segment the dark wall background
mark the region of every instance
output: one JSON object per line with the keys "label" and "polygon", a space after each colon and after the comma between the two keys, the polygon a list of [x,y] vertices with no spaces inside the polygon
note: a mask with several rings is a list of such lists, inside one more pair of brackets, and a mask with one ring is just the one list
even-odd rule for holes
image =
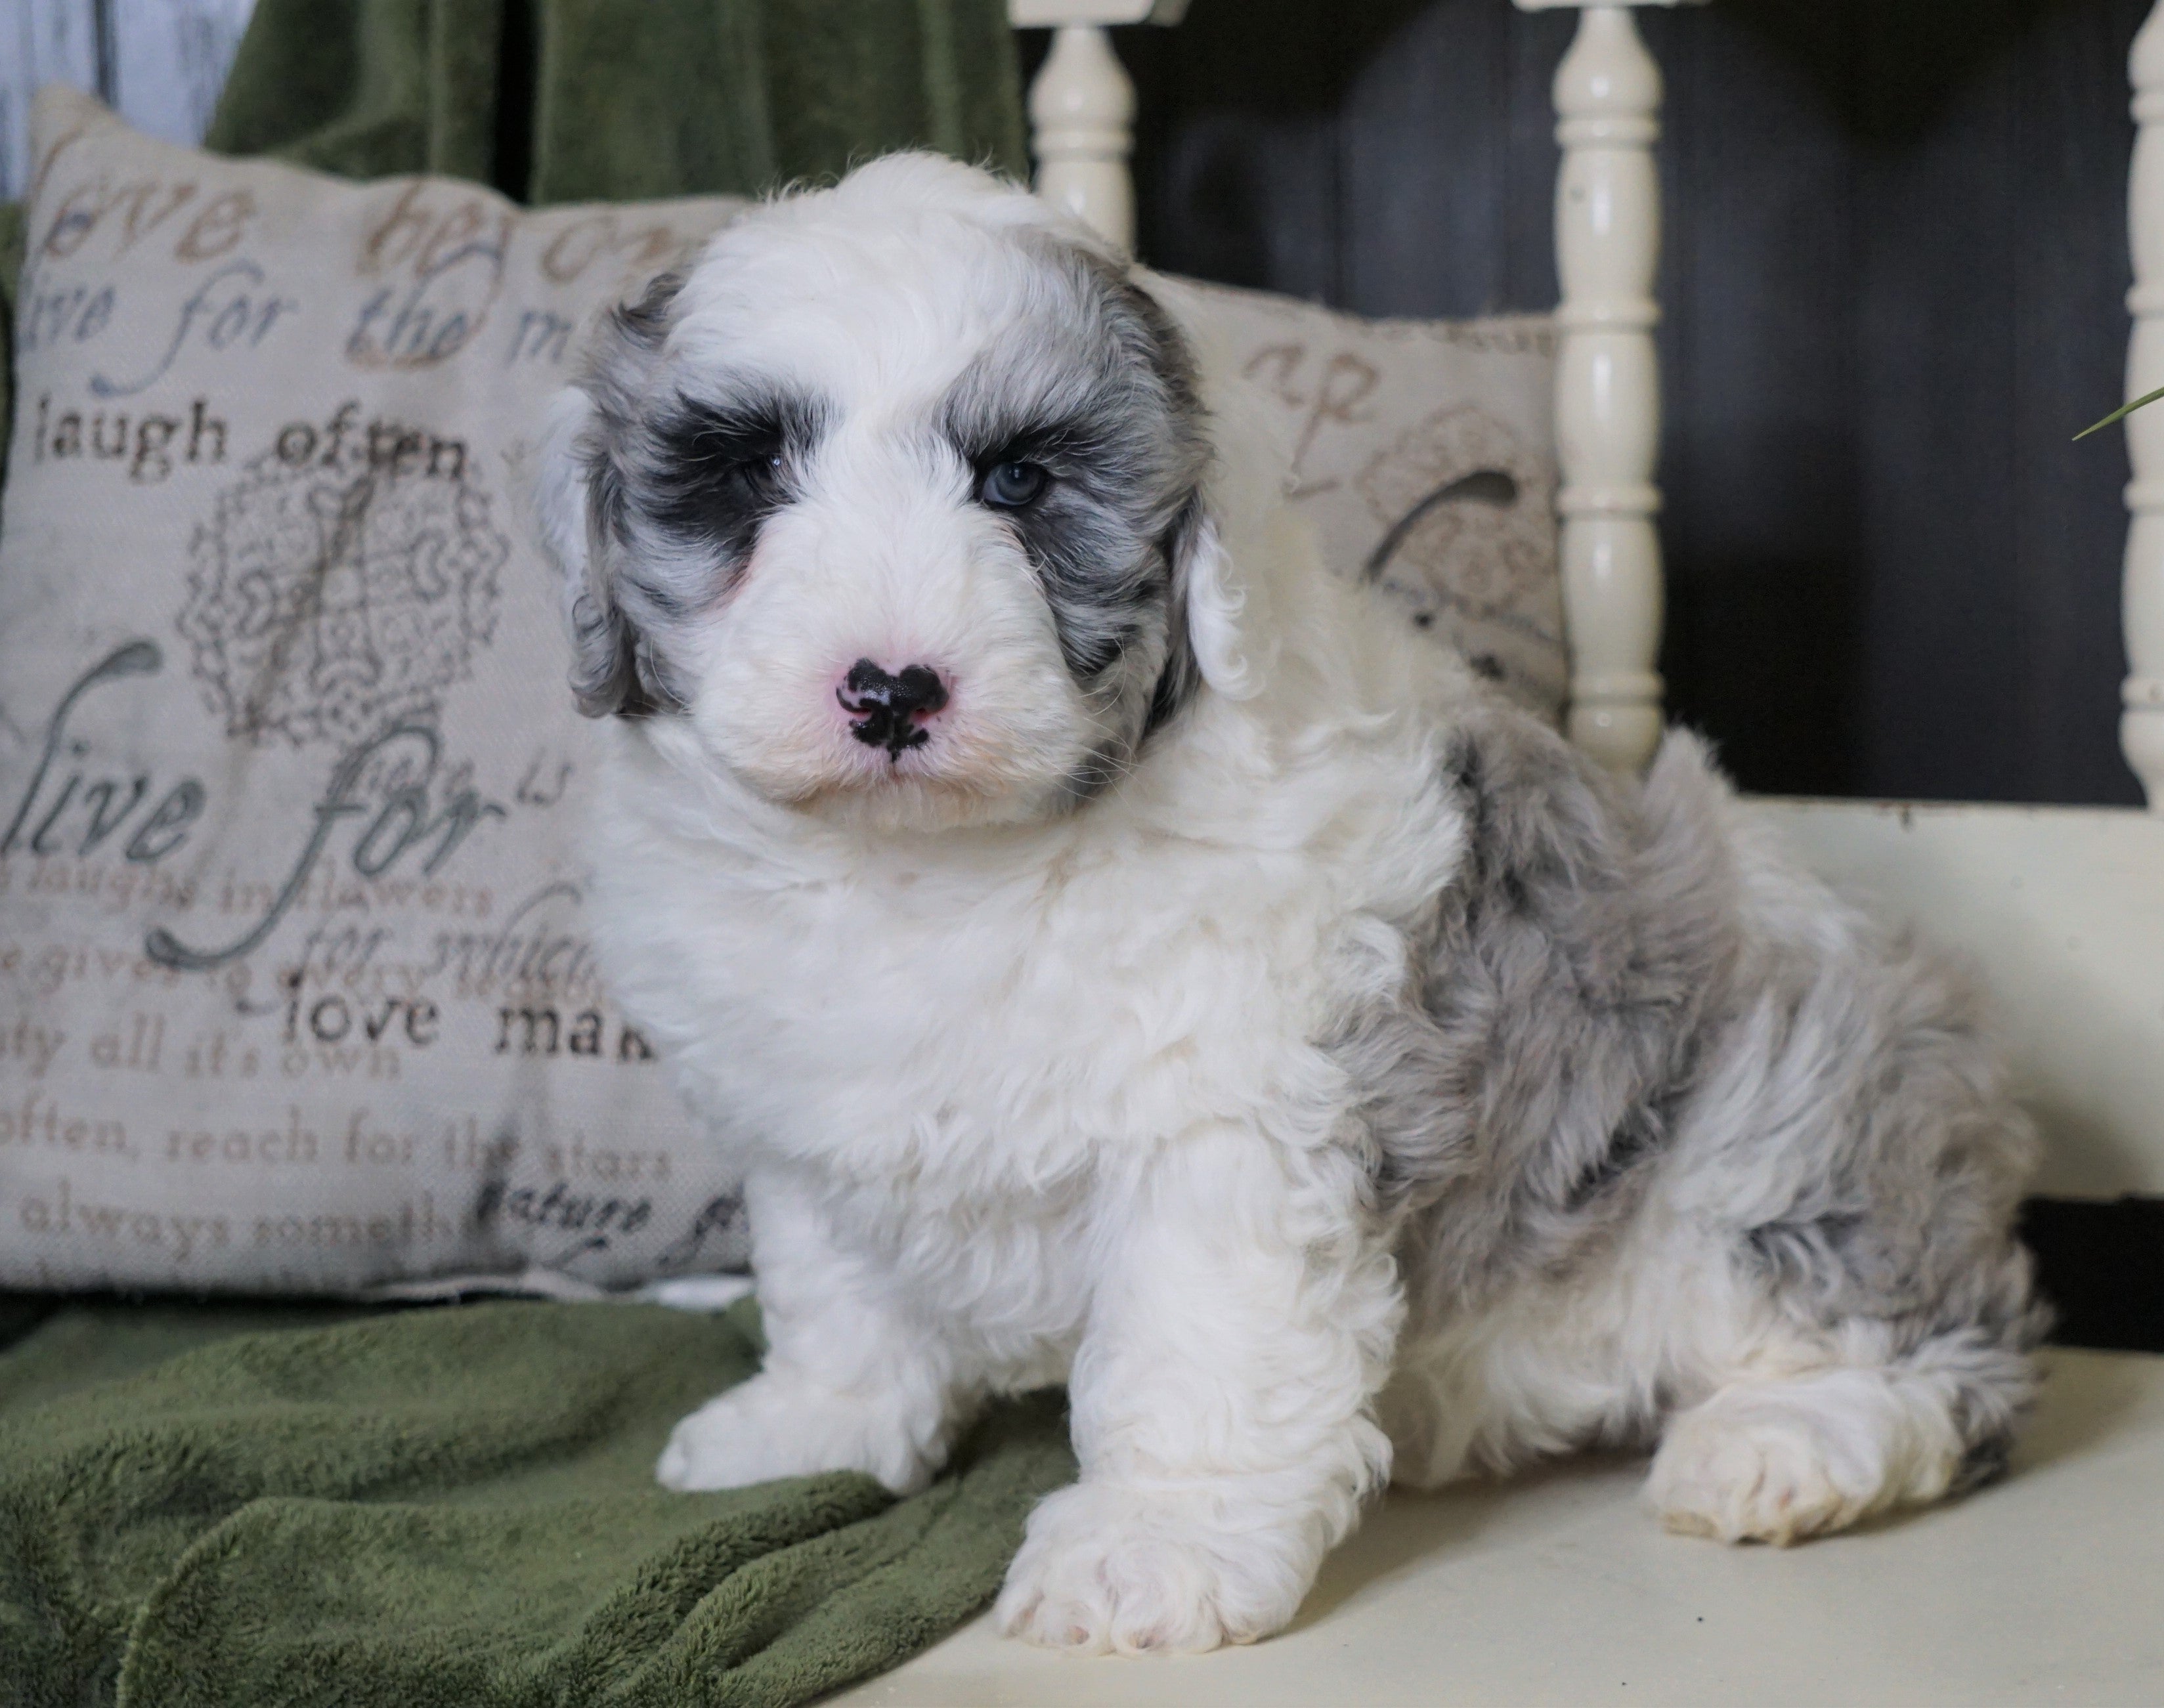
{"label": "dark wall background", "polygon": [[[2127,50],[2151,0],[1715,0],[1710,8],[1639,13],[1669,81],[1664,283],[1670,624],[1664,663],[1674,715],[1713,734],[1745,786],[1763,791],[2133,804],[2140,793],[2116,752],[2125,453],[2116,434],[2072,445],[2070,435],[2117,403],[2126,350]],[[1141,246],[1156,265],[1377,314],[1447,316],[1552,306],[1557,295],[1549,227],[1557,157],[1547,90],[1576,14],[1519,14],[1503,0],[1197,0],[1181,28],[1121,31],[1119,46],[1141,89]]]}

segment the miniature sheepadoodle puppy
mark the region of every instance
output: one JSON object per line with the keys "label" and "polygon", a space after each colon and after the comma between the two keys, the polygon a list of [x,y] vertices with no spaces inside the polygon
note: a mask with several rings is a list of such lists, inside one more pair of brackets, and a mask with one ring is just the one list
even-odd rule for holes
{"label": "miniature sheepadoodle puppy", "polygon": [[1022,190],[950,162],[901,155],[759,210],[609,322],[546,426],[540,524],[566,574],[579,704],[613,726],[597,844],[598,925],[622,1002],[661,1042],[696,1115],[742,1160],[769,1350],[763,1372],[682,1420],[658,1466],[667,1486],[705,1491],[848,1467],[919,1490],[989,1396],[1064,1381],[1081,1478],[1037,1506],[996,1608],[1006,1632],[1073,1651],[1202,1650],[1283,1627],[1366,1500],[1390,1479],[1421,1489],[1596,1443],[1652,1447],[1651,1506],[1674,1530],[1784,1543],[1965,1488],[1999,1467],[2027,1399],[2041,1315],[2011,1224],[2035,1145],[1956,976],[1825,892],[1746,822],[1694,740],[1672,736],[1643,784],[1605,776],[1317,557],[1230,394],[1205,396],[1188,339],[1119,255]]}

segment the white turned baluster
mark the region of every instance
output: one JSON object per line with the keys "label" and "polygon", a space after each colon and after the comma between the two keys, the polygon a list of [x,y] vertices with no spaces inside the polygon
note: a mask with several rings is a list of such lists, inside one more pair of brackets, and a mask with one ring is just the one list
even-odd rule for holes
{"label": "white turned baluster", "polygon": [[1650,759],[1662,735],[1663,684],[1656,670],[1663,620],[1664,592],[1657,472],[1661,428],[1660,380],[1653,333],[1661,316],[1655,293],[1662,231],[1656,155],[1663,89],[1660,70],[1643,45],[1627,4],[1588,4],[1585,0],[1517,0],[1525,10],[1577,5],[1584,11],[1576,40],[1558,71],[1555,91],[1563,159],[1557,202],[1557,260],[1562,288],[1557,411],[1564,599],[1573,664],[1569,731],[1574,743],[1613,770],[1636,771]]}
{"label": "white turned baluster", "polygon": [[[2145,786],[2151,809],[2164,810],[2164,406],[2153,406],[2130,418],[2127,432],[2133,478],[2126,495],[2132,518],[2125,564],[2123,622],[2130,673],[2124,684],[2121,741],[2124,755]],[[2164,387],[2164,5],[2161,5],[2136,38],[2131,60],[2135,116],[2140,127],[2129,191],[2135,280],[2128,304],[2135,321],[2127,374],[2130,400]]]}
{"label": "white turned baluster", "polygon": [[1169,25],[1179,23],[1188,0],[1007,0],[1010,21],[1016,28],[1053,26],[1055,33],[1050,51],[1029,92],[1037,192],[1078,217],[1130,254],[1135,244],[1134,193],[1131,167],[1136,92],[1112,45],[1106,26],[1150,23]]}
{"label": "white turned baluster", "polygon": [[1565,153],[1557,197],[1557,258],[1562,285],[1557,406],[1563,570],[1573,658],[1569,731],[1574,742],[1611,769],[1636,770],[1649,761],[1661,735],[1662,683],[1655,671],[1665,603],[1656,474],[1660,431],[1659,379],[1653,333],[1660,315],[1653,295],[1661,239],[1659,191],[1654,158],[1662,81],[1626,8],[1589,8],[1556,80],[1558,135]]}
{"label": "white turned baluster", "polygon": [[1127,253],[1134,245],[1134,200],[1130,165],[1136,101],[1133,85],[1113,50],[1106,29],[1094,24],[1067,24],[1057,29],[1051,51],[1029,94],[1037,193],[1086,223]]}

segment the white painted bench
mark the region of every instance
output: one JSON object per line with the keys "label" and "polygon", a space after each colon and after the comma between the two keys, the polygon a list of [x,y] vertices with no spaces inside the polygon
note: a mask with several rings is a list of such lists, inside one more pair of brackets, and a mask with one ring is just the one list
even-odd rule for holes
{"label": "white painted bench", "polygon": [[850,1708],[2014,1708],[2049,1703],[2130,1708],[2164,1700],[2164,1648],[2157,1585],[2164,1580],[2164,1358],[2055,1350],[2046,1402],[2006,1480],[1958,1505],[1795,1549],[1733,1548],[1666,1533],[1636,1501],[1643,1462],[1594,1459],[1557,1464],[1505,1485],[1470,1485],[1427,1498],[1392,1495],[1331,1559],[1292,1628],[1256,1647],[1179,1659],[1070,1658],[1000,1638],[982,1617],[901,1668],[833,1700]]}

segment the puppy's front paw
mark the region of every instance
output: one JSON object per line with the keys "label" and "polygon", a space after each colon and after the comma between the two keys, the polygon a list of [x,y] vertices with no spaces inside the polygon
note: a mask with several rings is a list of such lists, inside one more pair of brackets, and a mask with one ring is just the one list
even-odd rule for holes
{"label": "puppy's front paw", "polygon": [[663,1485],[682,1492],[730,1489],[788,1477],[848,1470],[866,1472],[900,1495],[916,1492],[927,1485],[938,1466],[896,1407],[814,1386],[787,1376],[764,1372],[720,1396],[678,1422],[655,1468]]}
{"label": "puppy's front paw", "polygon": [[1320,1553],[1296,1527],[1283,1530],[1242,1510],[1242,1497],[1211,1489],[1169,1493],[1085,1483],[1050,1496],[1036,1508],[995,1611],[1001,1632],[1044,1646],[1084,1653],[1196,1653],[1266,1637],[1291,1621],[1312,1580]]}

